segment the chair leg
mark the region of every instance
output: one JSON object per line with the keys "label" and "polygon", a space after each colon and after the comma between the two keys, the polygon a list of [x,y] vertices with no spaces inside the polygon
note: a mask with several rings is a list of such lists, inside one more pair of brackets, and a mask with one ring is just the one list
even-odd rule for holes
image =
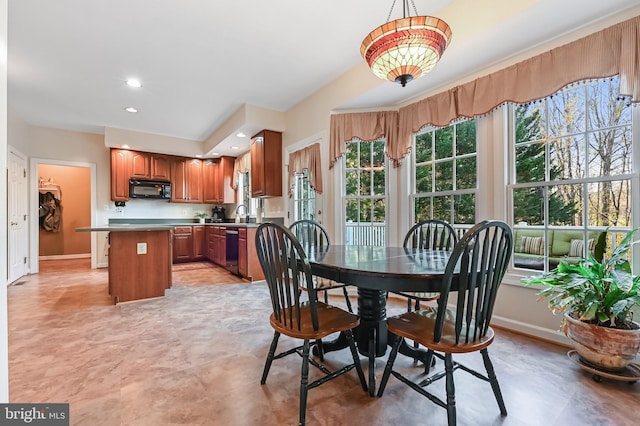
{"label": "chair leg", "polygon": [[324,361],[324,353],[322,341],[321,339],[317,339],[316,342],[316,346],[318,354],[320,361]]}
{"label": "chair leg", "polygon": [[392,349],[385,367],[385,369],[381,380],[379,389],[377,394],[378,398],[382,396],[390,375],[400,346],[403,338],[398,337],[394,343]]}
{"label": "chair leg", "polygon": [[275,352],[280,334],[280,333],[276,331],[272,340],[272,341],[265,364],[261,381],[261,384],[265,384],[272,362],[274,358]]}
{"label": "chair leg", "polygon": [[455,390],[454,382],[453,377],[453,366],[452,355],[446,352],[445,357],[446,387],[446,405],[448,421],[448,426],[456,426],[456,413]]}
{"label": "chair leg", "polygon": [[376,328],[372,327],[370,330],[369,343],[369,383],[368,388],[370,397],[375,395],[375,370],[376,348],[375,342],[376,340]]}
{"label": "chair leg", "polygon": [[300,398],[300,404],[299,425],[305,425],[306,409],[308,386],[309,364],[309,359],[310,345],[308,340],[304,340],[302,355],[303,360],[302,364],[301,373]]}
{"label": "chair leg", "polygon": [[351,352],[354,362],[355,367],[362,387],[365,392],[368,390],[365,377],[355,343],[352,330],[346,330],[345,333]]}
{"label": "chair leg", "polygon": [[[419,299],[416,299],[415,302],[415,309],[414,309],[416,312],[420,310],[420,303]],[[417,341],[414,341],[413,344],[414,348],[417,349],[419,348],[419,345]],[[414,358],[414,361],[417,361],[417,358]],[[428,372],[428,368],[426,371]],[[427,365],[429,365],[428,363]]]}
{"label": "chair leg", "polygon": [[351,302],[349,298],[348,292],[346,287],[347,286],[343,287],[343,292],[347,306],[349,312],[352,313],[353,313]]}
{"label": "chair leg", "polygon": [[324,303],[327,304],[328,304],[328,290],[325,290],[324,293]]}
{"label": "chair leg", "polygon": [[407,312],[411,312],[412,310],[412,302],[411,298],[407,298]]}
{"label": "chair leg", "polygon": [[428,374],[430,370],[435,364],[435,356],[434,358],[432,349],[427,351],[427,356],[425,364],[425,374]]}
{"label": "chair leg", "polygon": [[496,375],[494,369],[493,365],[489,357],[487,349],[486,348],[481,351],[486,371],[490,382],[502,416],[506,416],[507,412],[501,392]]}

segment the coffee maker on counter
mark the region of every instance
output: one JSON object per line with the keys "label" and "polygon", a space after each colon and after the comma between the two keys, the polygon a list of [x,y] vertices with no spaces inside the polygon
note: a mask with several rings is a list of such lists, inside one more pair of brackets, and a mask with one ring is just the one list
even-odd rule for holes
{"label": "coffee maker on counter", "polygon": [[224,207],[220,206],[214,206],[212,210],[212,222],[218,223],[221,222],[226,222],[226,213]]}

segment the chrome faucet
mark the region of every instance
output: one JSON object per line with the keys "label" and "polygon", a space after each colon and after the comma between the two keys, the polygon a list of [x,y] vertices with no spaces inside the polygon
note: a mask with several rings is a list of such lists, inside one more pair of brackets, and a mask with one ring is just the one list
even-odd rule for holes
{"label": "chrome faucet", "polygon": [[240,208],[243,207],[245,211],[245,223],[249,223],[249,212],[247,206],[244,204],[239,204],[237,207],[235,213],[237,218]]}

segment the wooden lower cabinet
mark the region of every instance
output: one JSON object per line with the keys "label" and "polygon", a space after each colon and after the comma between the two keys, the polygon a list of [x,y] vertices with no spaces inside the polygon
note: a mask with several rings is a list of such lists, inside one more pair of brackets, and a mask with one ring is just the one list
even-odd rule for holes
{"label": "wooden lower cabinet", "polygon": [[[116,303],[147,298],[163,296],[166,289],[170,288],[172,283],[171,274],[171,231],[167,230],[160,231],[144,231],[110,232],[109,237],[109,293],[114,299]],[[139,248],[142,243],[146,244],[146,253],[140,253]]]}
{"label": "wooden lower cabinet", "polygon": [[180,226],[175,228],[173,236],[173,263],[184,262],[188,262],[192,260],[193,256],[193,249],[194,247],[192,230],[192,226]]}
{"label": "wooden lower cabinet", "polygon": [[226,268],[226,227],[219,226],[215,228],[215,256],[213,262],[222,267]]}
{"label": "wooden lower cabinet", "polygon": [[201,260],[207,258],[207,250],[205,234],[205,226],[192,226],[193,246],[193,260]]}
{"label": "wooden lower cabinet", "polygon": [[254,281],[264,280],[264,274],[260,265],[256,250],[255,239],[257,228],[253,227],[241,227],[239,230],[239,252],[238,256],[239,264],[239,272],[242,277]]}

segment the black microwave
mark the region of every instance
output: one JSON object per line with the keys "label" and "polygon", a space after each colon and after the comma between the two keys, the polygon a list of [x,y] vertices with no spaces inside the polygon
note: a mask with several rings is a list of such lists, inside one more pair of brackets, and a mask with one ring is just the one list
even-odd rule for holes
{"label": "black microwave", "polygon": [[159,199],[171,199],[171,186],[170,182],[162,181],[156,181],[133,179],[133,178],[129,180],[129,198],[136,198]]}

